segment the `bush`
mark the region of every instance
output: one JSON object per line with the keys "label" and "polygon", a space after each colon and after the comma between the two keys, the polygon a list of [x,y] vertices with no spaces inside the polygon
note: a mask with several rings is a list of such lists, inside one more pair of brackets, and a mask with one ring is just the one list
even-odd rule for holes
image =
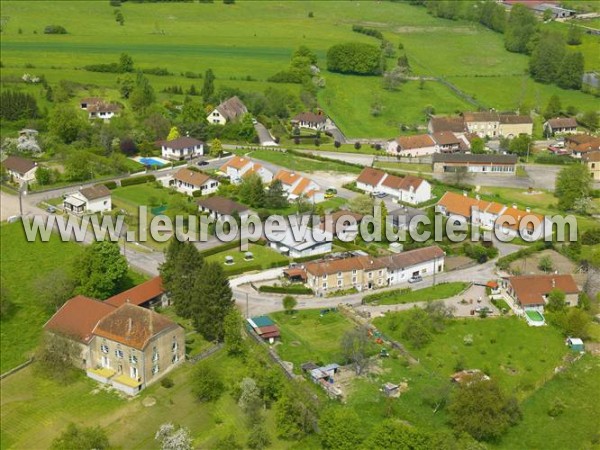
{"label": "bush", "polygon": [[154,68],[150,68],[140,69],[142,73],[147,74],[159,76],[166,76],[173,75],[166,68],[156,67],[152,67]]}
{"label": "bush", "polygon": [[334,146],[335,148],[339,148],[341,147],[341,143],[340,142],[336,140],[335,142],[334,140]]}
{"label": "bush", "polygon": [[67,30],[62,26],[58,25],[49,25],[44,28],[44,34],[67,34]]}
{"label": "bush", "polygon": [[114,73],[121,73],[121,66],[117,63],[110,63],[108,64],[95,64],[83,66],[84,70],[93,72]]}
{"label": "bush", "polygon": [[352,27],[352,31],[370,36],[377,38],[375,39],[383,40],[383,34],[378,30],[371,28],[365,27],[361,25],[353,25]]}
{"label": "bush", "polygon": [[313,293],[312,289],[306,287],[301,285],[293,285],[289,286],[259,286],[259,292],[270,293],[286,294],[305,295],[312,295]]}
{"label": "bush", "polygon": [[514,253],[512,253],[499,259],[496,264],[499,269],[503,270],[508,270],[511,263],[526,256],[530,256],[534,253],[544,250],[546,247],[544,242],[536,242],[530,246],[522,249]]}
{"label": "bush", "polygon": [[155,181],[156,177],[153,175],[142,175],[144,176],[139,176],[130,178],[126,178],[122,180],[121,181],[121,185],[122,187],[146,183],[150,181]]}
{"label": "bush", "polygon": [[162,386],[168,389],[172,388],[174,385],[174,384],[173,380],[169,377],[166,377],[161,380],[161,386]]}
{"label": "bush", "polygon": [[361,143],[359,142],[355,142],[354,147],[357,151],[358,150],[361,148]]}
{"label": "bush", "polygon": [[378,75],[383,72],[382,55],[380,48],[373,45],[361,43],[345,43],[335,45],[330,48],[327,53],[327,67],[329,71],[342,73],[364,75]]}
{"label": "bush", "polygon": [[192,196],[195,198],[201,197],[202,195],[202,191],[200,190],[195,190],[192,192]]}
{"label": "bush", "polygon": [[219,246],[208,249],[201,252],[202,257],[207,257],[216,254],[220,253],[224,251],[229,250],[236,248],[239,244],[240,243],[236,241],[232,241]]}
{"label": "bush", "polygon": [[117,188],[117,183],[114,181],[108,181],[103,183],[109,190],[113,190],[113,189]]}

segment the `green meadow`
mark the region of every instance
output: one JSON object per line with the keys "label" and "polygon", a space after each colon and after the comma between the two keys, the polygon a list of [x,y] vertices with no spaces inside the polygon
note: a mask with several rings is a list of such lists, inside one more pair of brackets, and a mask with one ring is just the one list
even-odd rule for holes
{"label": "green meadow", "polygon": [[[185,89],[194,84],[199,87],[203,80],[186,78],[181,74],[187,71],[201,73],[211,67],[217,76],[217,87],[236,87],[244,91],[263,91],[270,86],[299,93],[300,85],[268,83],[267,78],[288,66],[291,53],[300,45],[306,45],[317,53],[327,86],[319,92],[319,103],[349,137],[390,137],[399,133],[401,125],[425,124],[423,109],[430,104],[439,115],[475,108],[439,81],[426,81],[422,87],[418,81],[405,82],[395,93],[383,90],[380,77],[364,77],[333,74],[325,71],[325,54],[332,44],[355,41],[377,44],[376,39],[350,31],[352,26],[358,23],[381,30],[385,37],[396,45],[401,42],[415,74],[446,79],[484,105],[501,109],[513,109],[523,104],[543,107],[552,93],[561,96],[564,104],[572,104],[581,110],[596,108],[597,100],[593,96],[535,83],[522,75],[527,67],[527,57],[504,51],[502,36],[473,23],[440,19],[428,15],[425,9],[401,3],[345,1],[238,1],[235,5],[188,3],[124,3],[120,8],[126,21],[123,27],[114,20],[114,8],[106,2],[83,1],[71,2],[42,2],[2,1],[3,16],[7,17],[1,42],[3,87],[18,81],[24,72],[45,76],[52,84],[64,79],[90,85],[90,92],[111,97],[119,94],[115,91],[117,74],[87,72],[81,68],[88,64],[115,62],[122,51],[131,54],[138,68],[165,67],[174,75],[161,77],[149,75],[149,79],[157,91],[171,85],[180,85]],[[586,56],[586,68],[600,67],[597,37],[585,36],[581,48]],[[68,30],[68,35],[45,35],[42,28],[56,22]],[[370,113],[373,102],[381,104],[381,114],[376,117]],[[396,58],[389,58],[388,65],[393,65]],[[170,99],[181,100],[182,96],[169,96]]]}

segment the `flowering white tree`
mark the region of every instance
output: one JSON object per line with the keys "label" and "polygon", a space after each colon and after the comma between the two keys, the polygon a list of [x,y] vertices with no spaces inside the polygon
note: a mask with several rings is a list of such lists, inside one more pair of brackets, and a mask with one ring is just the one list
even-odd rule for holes
{"label": "flowering white tree", "polygon": [[161,450],[192,450],[192,443],[193,441],[189,429],[182,427],[177,428],[173,423],[164,423],[159,428],[155,435],[155,439],[161,443]]}

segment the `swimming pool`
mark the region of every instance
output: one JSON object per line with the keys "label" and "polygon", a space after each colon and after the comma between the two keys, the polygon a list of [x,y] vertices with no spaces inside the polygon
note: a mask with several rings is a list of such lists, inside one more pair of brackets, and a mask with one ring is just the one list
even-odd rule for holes
{"label": "swimming pool", "polygon": [[530,326],[541,326],[545,324],[545,319],[543,315],[543,314],[536,310],[531,309],[527,309],[526,311],[525,309],[525,316],[527,321]]}
{"label": "swimming pool", "polygon": [[167,163],[157,159],[145,157],[144,158],[140,158],[139,157],[138,162],[147,166],[156,166],[161,167],[167,164]]}

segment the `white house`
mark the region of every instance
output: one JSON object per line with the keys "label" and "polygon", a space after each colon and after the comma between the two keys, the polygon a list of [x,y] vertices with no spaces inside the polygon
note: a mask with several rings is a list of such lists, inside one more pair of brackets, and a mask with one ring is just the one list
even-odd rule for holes
{"label": "white house", "polygon": [[64,198],[63,203],[64,210],[67,212],[76,214],[91,213],[100,213],[112,210],[111,194],[110,190],[103,184],[99,184],[94,186],[83,188],[78,191],[68,195]]}
{"label": "white house", "polygon": [[108,121],[116,115],[120,109],[119,105],[113,103],[109,103],[105,102],[102,98],[94,97],[90,97],[88,98],[84,98],[80,100],[80,107],[88,112],[88,117],[90,120],[95,119],[99,119],[103,120]]}
{"label": "white house", "polygon": [[8,156],[2,163],[8,174],[14,181],[20,184],[33,181],[37,170],[37,163],[28,159],[16,156]]}
{"label": "white house", "polygon": [[436,142],[434,140],[430,135],[424,134],[419,135],[409,136],[402,136],[388,142],[387,147],[387,153],[396,155],[416,157],[429,155],[437,152]]}
{"label": "white house", "polygon": [[318,203],[325,200],[324,193],[319,185],[312,180],[302,176],[296,173],[285,170],[280,170],[273,179],[281,181],[283,189],[288,194],[288,200],[292,201],[302,197],[307,198],[312,203]]}
{"label": "white house", "polygon": [[367,167],[360,174],[356,181],[357,188],[368,193],[384,193],[389,195],[402,202],[413,204],[418,204],[432,199],[431,188],[431,184],[424,179],[408,175],[403,177],[388,174],[380,170]]}
{"label": "white house", "polygon": [[411,278],[415,276],[420,276],[424,277],[431,276],[435,273],[440,273],[444,271],[445,254],[443,250],[436,246],[431,246],[423,248],[412,250],[378,258],[378,260],[384,262],[388,272],[388,279],[389,285],[395,285],[406,282]]}
{"label": "white house", "polygon": [[543,124],[545,135],[563,134],[576,133],[577,131],[577,122],[575,118],[560,118],[556,118],[550,119]]}
{"label": "white house", "polygon": [[162,157],[167,159],[176,160],[192,159],[204,154],[204,143],[199,140],[185,136],[169,141],[165,141],[161,143],[161,149]]}
{"label": "white house", "polygon": [[219,185],[218,181],[203,173],[191,170],[186,168],[182,168],[171,177],[173,178],[167,178],[168,184],[170,187],[174,187],[177,191],[192,196],[194,191],[200,191],[203,195],[207,195],[216,192]]}
{"label": "white house", "polygon": [[291,119],[292,126],[300,128],[306,128],[311,129],[316,131],[320,131],[324,130],[328,120],[327,116],[323,114],[316,114],[312,112],[302,112]]}
{"label": "white house", "polygon": [[[294,258],[300,258],[328,253],[332,251],[332,246],[333,236],[330,232],[324,231],[319,228],[305,228],[304,233],[299,223],[295,234],[291,224],[286,223],[286,229],[282,231],[275,231],[270,233],[266,236],[269,243],[270,248]],[[294,218],[289,219],[294,221]]]}
{"label": "white house", "polygon": [[217,196],[213,196],[211,197],[202,198],[197,201],[200,213],[206,213],[217,220],[224,216],[231,216],[236,212],[242,220],[246,219],[250,213],[250,209],[246,206],[225,197]]}
{"label": "white house", "polygon": [[269,184],[273,179],[273,173],[260,164],[251,160],[250,159],[238,156],[234,156],[234,157],[221,166],[219,170],[227,175],[233,184],[239,184],[242,180],[242,178],[251,174],[256,173],[265,184]]}
{"label": "white house", "polygon": [[212,124],[224,125],[228,122],[237,120],[244,115],[248,113],[248,109],[240,99],[236,96],[234,96],[218,105],[207,117],[207,121]]}

